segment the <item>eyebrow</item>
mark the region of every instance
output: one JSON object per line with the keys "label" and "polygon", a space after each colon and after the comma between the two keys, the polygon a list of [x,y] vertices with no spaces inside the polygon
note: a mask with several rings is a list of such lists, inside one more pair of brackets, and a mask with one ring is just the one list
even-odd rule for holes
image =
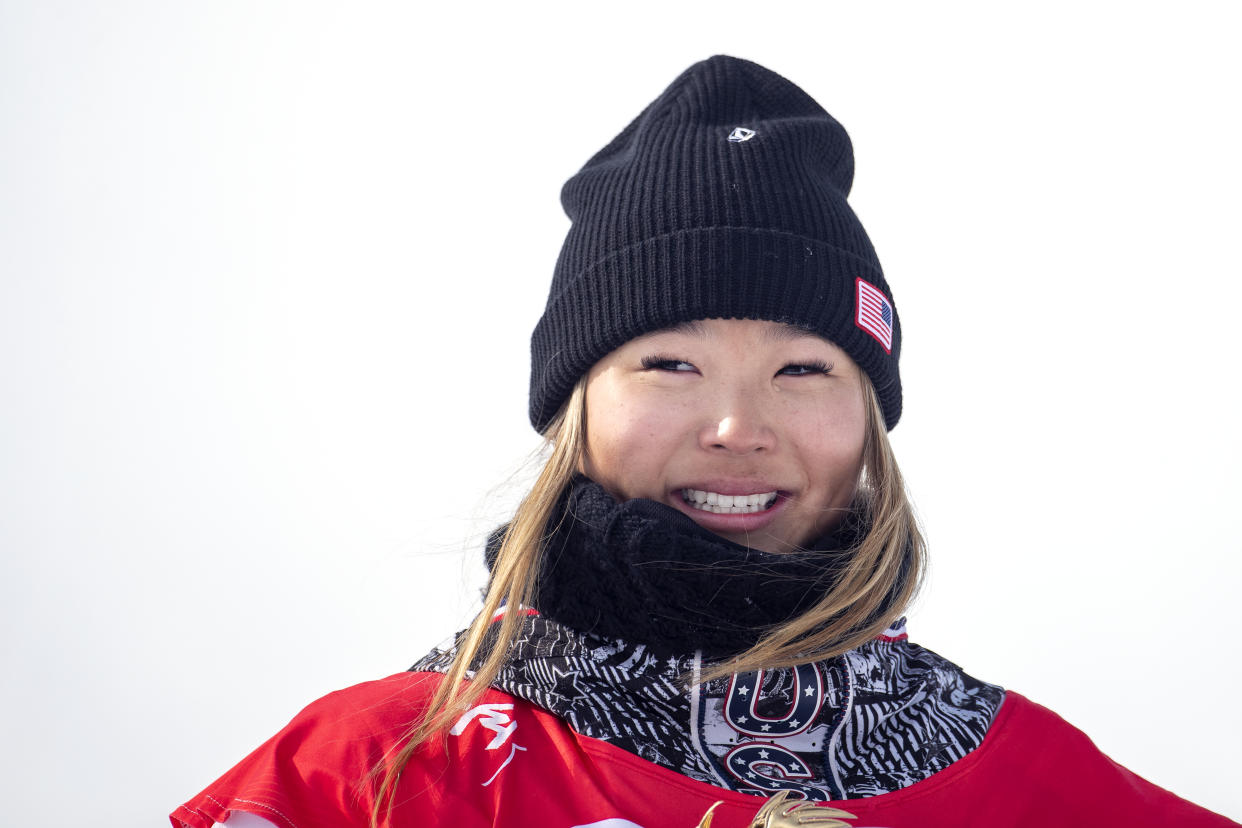
{"label": "eyebrow", "polygon": [[777,322],[774,327],[767,328],[765,332],[765,339],[774,342],[784,342],[809,337],[819,339],[826,339],[819,334],[809,329],[791,323]]}
{"label": "eyebrow", "polygon": [[690,335],[702,338],[706,337],[707,333],[703,325],[698,321],[684,321],[651,332],[653,333],[672,333]]}
{"label": "eyebrow", "polygon": [[[819,339],[826,339],[814,331],[791,323],[774,321],[774,325],[765,329],[765,340],[772,342],[785,342],[809,337]],[[679,322],[650,333],[671,333],[688,335],[703,338],[707,337],[707,330],[699,320]]]}

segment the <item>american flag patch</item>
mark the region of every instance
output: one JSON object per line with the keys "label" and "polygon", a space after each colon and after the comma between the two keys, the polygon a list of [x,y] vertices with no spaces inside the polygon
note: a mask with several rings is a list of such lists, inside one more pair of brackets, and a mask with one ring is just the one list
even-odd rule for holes
{"label": "american flag patch", "polygon": [[856,282],[857,290],[856,322],[857,326],[870,334],[885,348],[886,352],[891,353],[893,332],[894,312],[891,304],[881,291],[863,279],[858,278]]}

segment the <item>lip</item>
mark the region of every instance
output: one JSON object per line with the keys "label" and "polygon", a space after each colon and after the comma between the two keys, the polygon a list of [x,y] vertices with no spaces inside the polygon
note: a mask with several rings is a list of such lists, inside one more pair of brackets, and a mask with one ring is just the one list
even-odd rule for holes
{"label": "lip", "polygon": [[770,481],[755,479],[735,479],[729,480],[699,481],[680,485],[673,490],[680,498],[680,492],[684,489],[690,489],[713,492],[730,496],[754,494],[775,491],[781,494],[787,494],[786,490]]}
{"label": "lip", "polygon": [[[763,529],[777,519],[790,502],[790,492],[768,482],[752,480],[741,481],[737,480],[719,481],[688,483],[677,487],[669,493],[669,502],[702,527],[719,534],[744,533]],[[696,509],[686,502],[681,494],[684,489],[693,489],[734,496],[776,491],[778,496],[770,507],[762,511],[744,514],[718,514]]]}

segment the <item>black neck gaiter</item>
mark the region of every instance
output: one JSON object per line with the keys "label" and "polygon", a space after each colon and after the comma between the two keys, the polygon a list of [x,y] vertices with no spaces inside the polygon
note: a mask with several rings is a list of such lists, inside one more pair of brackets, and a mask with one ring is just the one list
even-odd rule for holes
{"label": "black neck gaiter", "polygon": [[[725,658],[753,646],[767,630],[793,619],[813,607],[835,584],[848,550],[860,531],[853,519],[801,552],[767,553],[735,544],[704,529],[678,510],[651,500],[636,499],[618,503],[599,484],[579,476],[564,497],[562,517],[551,536],[538,578],[535,605],[541,613],[580,632],[643,643],[656,653],[683,654],[700,650],[706,659]],[[493,564],[504,530],[494,533],[487,549],[488,565]]]}

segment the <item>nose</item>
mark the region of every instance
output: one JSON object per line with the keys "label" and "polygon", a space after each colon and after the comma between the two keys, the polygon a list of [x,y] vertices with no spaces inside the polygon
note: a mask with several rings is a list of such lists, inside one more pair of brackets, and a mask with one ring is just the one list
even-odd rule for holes
{"label": "nose", "polygon": [[757,400],[739,396],[726,405],[719,415],[710,418],[701,431],[700,444],[704,449],[741,455],[762,451],[770,451],[775,445],[776,436],[763,405]]}

